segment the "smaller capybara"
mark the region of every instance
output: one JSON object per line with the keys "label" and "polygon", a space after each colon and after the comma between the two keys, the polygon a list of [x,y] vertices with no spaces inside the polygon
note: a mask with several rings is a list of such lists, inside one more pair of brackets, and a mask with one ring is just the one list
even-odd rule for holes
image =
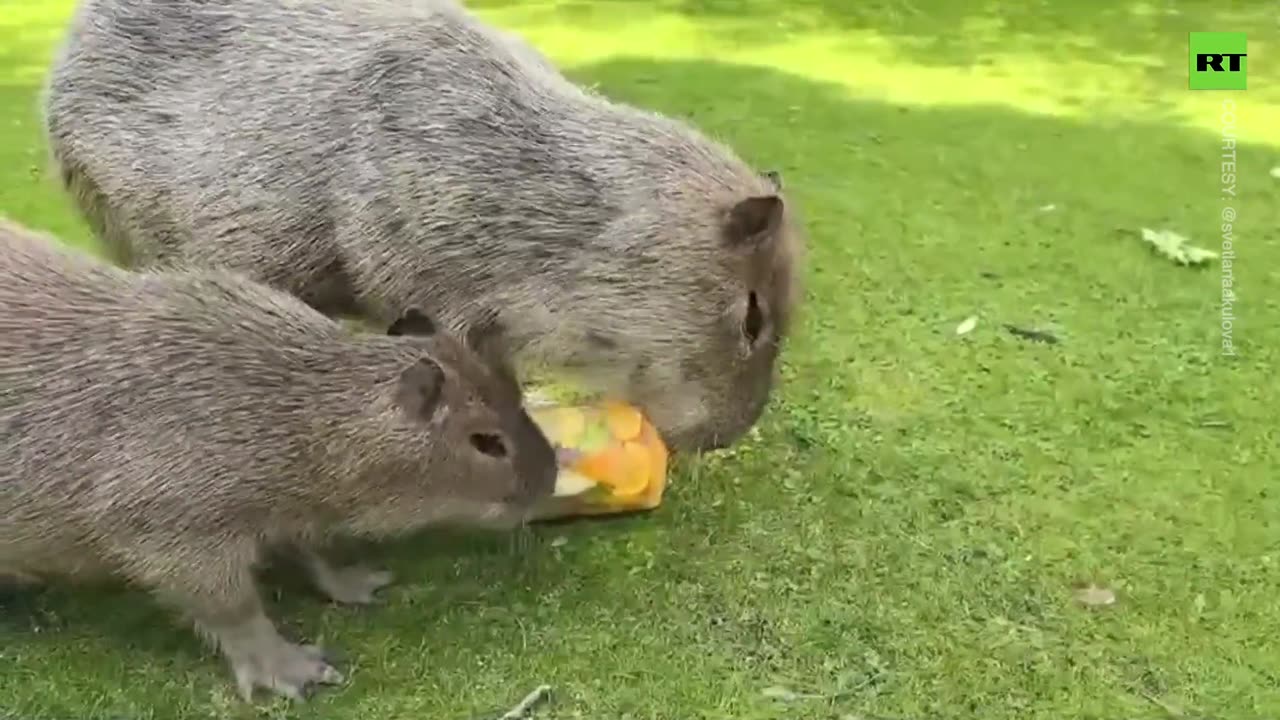
{"label": "smaller capybara", "polygon": [[331,565],[320,554],[326,540],[339,535],[383,537],[442,521],[504,526],[521,523],[535,502],[553,493],[556,471],[554,452],[525,411],[511,370],[486,359],[503,355],[480,333],[465,343],[440,330],[426,314],[409,310],[384,335],[355,335],[293,297],[229,273],[194,270],[139,274],[111,266],[6,220],[0,224],[0,573],[23,577],[118,575],[155,592],[161,600],[190,615],[198,630],[222,650],[246,699],[259,687],[300,699],[312,684],[340,682],[341,676],[316,649],[283,639],[263,609],[251,572],[266,553],[279,549],[302,559],[319,590],[338,602],[363,603],[391,579],[385,572]]}

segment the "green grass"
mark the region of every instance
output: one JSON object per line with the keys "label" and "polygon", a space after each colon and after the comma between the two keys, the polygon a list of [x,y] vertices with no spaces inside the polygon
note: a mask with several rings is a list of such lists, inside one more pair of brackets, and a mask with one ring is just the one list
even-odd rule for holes
{"label": "green grass", "polygon": [[[643,517],[535,529],[529,541],[426,536],[379,552],[402,579],[382,609],[334,609],[290,589],[272,611],[294,631],[341,647],[352,683],[296,710],[281,702],[250,709],[234,701],[223,665],[139,592],[58,588],[0,599],[0,713],[25,718],[275,717],[468,719],[495,716],[538,683],[558,691],[544,718],[824,719],[1277,717],[1280,713],[1280,513],[1274,371],[1280,364],[1280,181],[1267,173],[1280,164],[1280,40],[1273,3],[1147,2],[1047,2],[675,0],[569,2],[485,1],[485,16],[525,33],[577,78],[619,98],[692,119],[764,168],[779,168],[805,213],[812,244],[804,321],[786,356],[785,383],[755,435],[732,452],[681,465],[665,507]],[[69,2],[0,0],[0,212],[86,245],[90,237],[46,176],[35,108],[41,75]],[[1139,227],[1170,228],[1213,250],[1220,247],[1219,120],[1223,98],[1234,99],[1240,124],[1234,359],[1220,355],[1221,265],[1184,269],[1154,255],[1136,236]],[[1187,91],[1187,31],[1248,30],[1251,89],[1235,94]],[[1116,604],[1089,610],[1072,599],[1078,582],[1113,588]],[[1007,334],[1003,323],[1051,329],[1062,343],[1032,344]],[[773,685],[821,696],[784,704],[762,692]],[[970,314],[980,317],[974,332],[958,338],[952,329]]]}

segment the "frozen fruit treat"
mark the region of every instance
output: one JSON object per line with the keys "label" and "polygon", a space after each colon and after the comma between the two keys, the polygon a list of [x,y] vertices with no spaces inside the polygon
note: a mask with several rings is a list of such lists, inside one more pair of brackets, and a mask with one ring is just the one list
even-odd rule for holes
{"label": "frozen fruit treat", "polygon": [[668,452],[656,430],[636,408],[615,402],[586,406],[552,405],[530,408],[530,414],[557,450],[561,467],[556,490],[558,496],[579,498],[584,514],[602,514],[652,509],[660,504],[666,481]]}

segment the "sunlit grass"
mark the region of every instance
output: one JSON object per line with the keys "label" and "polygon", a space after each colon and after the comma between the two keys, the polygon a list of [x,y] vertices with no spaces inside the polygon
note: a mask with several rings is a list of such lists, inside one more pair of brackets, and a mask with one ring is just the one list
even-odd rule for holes
{"label": "sunlit grass", "polygon": [[[1091,34],[1065,31],[1035,45],[1056,44],[1063,52],[1049,56],[1032,48],[996,17],[972,17],[947,30],[973,53],[973,64],[962,66],[918,62],[913,56],[933,42],[890,35],[871,29],[834,31],[803,11],[789,12],[779,3],[774,18],[712,22],[639,3],[531,3],[491,10],[485,15],[519,30],[566,66],[593,64],[623,55],[662,60],[694,60],[713,56],[720,61],[773,68],[842,87],[855,98],[926,107],[997,105],[1025,112],[1068,118],[1130,118],[1147,112],[1169,117],[1186,126],[1220,131],[1221,94],[1187,91],[1186,72],[1186,33],[1204,27],[1194,21],[1206,13],[1169,16],[1147,3],[1134,3],[1129,11],[1134,20],[1164,18],[1163,28],[1182,40],[1162,44],[1163,53],[1153,53],[1143,40],[1151,25],[1135,25],[1134,48],[1121,56],[1086,57],[1099,44]],[[1239,129],[1244,140],[1280,146],[1280,75],[1258,60],[1250,93],[1237,99],[1246,122]],[[1250,53],[1265,59],[1276,48],[1274,26],[1250,37]],[[737,32],[744,24],[757,30],[748,42]],[[560,6],[579,9],[572,13],[556,12]]]}
{"label": "sunlit grass", "polygon": [[[520,31],[579,79],[614,97],[692,120],[763,168],[779,168],[812,240],[806,303],[783,368],[784,381],[757,433],[732,451],[680,466],[664,506],[648,517],[538,529],[530,546],[514,553],[507,542],[430,538],[392,547],[385,558],[401,578],[386,606],[361,613],[326,607],[291,588],[272,607],[298,634],[338,646],[352,682],[299,711],[276,703],[259,712],[236,702],[223,665],[138,593],[62,590],[0,597],[0,716],[35,718],[177,717],[490,718],[543,681],[557,689],[550,718],[713,720],[1192,718],[1280,717],[1275,589],[1280,537],[1272,489],[1280,463],[1272,388],[1280,357],[1280,179],[1280,94],[1270,58],[1277,46],[1274,4],[906,0],[476,0],[486,18]],[[36,106],[41,73],[72,3],[0,1],[0,212],[91,248],[91,237],[47,174]],[[1172,228],[1213,249],[1220,239],[1220,109],[1224,97],[1236,101],[1240,132],[1237,359],[1220,356],[1221,267],[1183,269],[1154,256],[1137,238],[1138,227]],[[1229,94],[1186,90],[1186,31],[1247,29],[1252,63],[1248,92]],[[1077,582],[1096,582],[1117,592],[1115,607],[1089,610],[1072,599]],[[1062,340],[1054,346],[1019,341],[1004,325],[1044,327]],[[819,696],[787,705],[764,693],[773,686]],[[979,322],[964,338],[954,328],[970,314]]]}

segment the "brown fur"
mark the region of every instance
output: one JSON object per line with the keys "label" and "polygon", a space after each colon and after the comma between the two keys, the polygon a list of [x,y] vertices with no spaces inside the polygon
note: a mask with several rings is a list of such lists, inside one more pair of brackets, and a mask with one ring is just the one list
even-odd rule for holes
{"label": "brown fur", "polygon": [[606,99],[569,81],[541,54],[514,34],[487,26],[453,0],[232,0],[176,3],[171,0],[83,0],[49,79],[45,107],[47,138],[66,185],[96,232],[123,262],[144,266],[174,263],[230,267],[298,296],[326,313],[353,313],[383,324],[414,304],[438,309],[443,326],[460,332],[496,309],[510,350],[525,367],[546,367],[642,408],[675,449],[701,449],[731,444],[756,422],[770,397],[778,355],[788,330],[802,245],[792,205],[775,180],[752,168],[728,147],[677,120]]}
{"label": "brown fur", "polygon": [[516,524],[555,487],[555,453],[522,408],[520,392],[508,370],[486,363],[420,313],[408,312],[384,335],[355,336],[290,295],[218,271],[133,274],[72,251],[13,223],[0,221],[0,512],[0,572],[43,576],[106,572],[122,575],[192,615],[197,626],[223,649],[246,696],[257,686],[298,697],[309,683],[335,681],[340,677],[315,651],[281,639],[261,607],[250,571],[269,548],[292,549],[303,559],[320,589],[341,602],[370,602],[373,591],[391,579],[385,573],[329,566],[314,549],[336,533],[380,537],[413,530],[434,521]]}

